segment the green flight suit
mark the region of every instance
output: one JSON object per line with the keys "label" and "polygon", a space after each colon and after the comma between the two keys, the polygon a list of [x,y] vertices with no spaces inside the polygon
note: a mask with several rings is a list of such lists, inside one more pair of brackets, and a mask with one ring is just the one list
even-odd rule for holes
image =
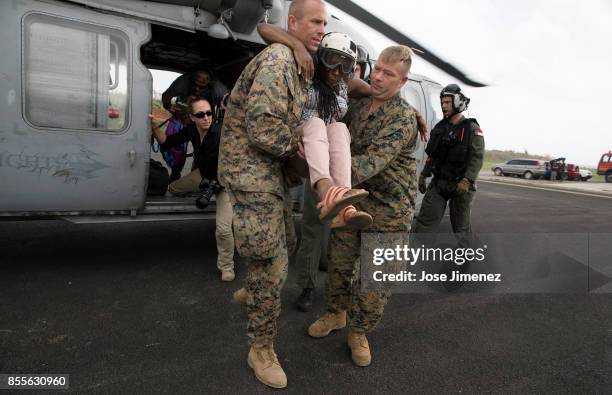
{"label": "green flight suit", "polygon": [[301,223],[301,238],[300,245],[296,254],[297,284],[302,288],[316,288],[318,271],[321,254],[322,241],[325,236],[325,227],[323,223],[319,218],[319,209],[315,207],[318,202],[318,197],[316,192],[312,188],[309,181],[304,182],[304,198],[303,211]]}
{"label": "green flight suit", "polygon": [[[428,178],[434,172],[434,177],[425,193],[419,213],[416,218],[414,226],[413,233],[431,233],[435,232],[445,213],[448,204],[452,229],[462,247],[469,247],[471,238],[471,209],[476,190],[476,181],[483,162],[485,147],[482,131],[477,123],[471,120],[462,119],[457,126],[453,126],[452,132],[458,134],[466,131],[461,125],[468,124],[467,132],[469,140],[467,144],[467,153],[464,165],[459,173],[449,174],[440,173],[436,171],[436,166],[441,167],[448,164],[448,158],[435,158],[429,157],[426,165],[421,175]],[[450,124],[447,120],[443,120],[433,129],[430,143],[435,144],[436,133],[450,133],[448,128]],[[457,184],[464,177],[471,181],[471,185],[468,191],[462,194],[457,191]]]}

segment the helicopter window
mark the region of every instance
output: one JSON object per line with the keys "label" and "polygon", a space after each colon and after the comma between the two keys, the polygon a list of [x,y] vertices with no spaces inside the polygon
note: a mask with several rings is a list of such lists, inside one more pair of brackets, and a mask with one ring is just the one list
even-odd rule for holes
{"label": "helicopter window", "polygon": [[111,131],[120,131],[126,127],[128,111],[128,40],[121,32],[108,28],[66,20],[46,15],[30,14],[24,21],[24,50],[23,55],[24,77],[24,116],[33,126],[52,128]]}

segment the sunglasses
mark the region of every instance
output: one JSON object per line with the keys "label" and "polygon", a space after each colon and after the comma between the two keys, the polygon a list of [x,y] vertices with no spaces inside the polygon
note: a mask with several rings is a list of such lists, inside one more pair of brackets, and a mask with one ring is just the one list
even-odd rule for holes
{"label": "sunglasses", "polygon": [[201,111],[194,114],[191,115],[196,118],[201,119],[205,117],[211,117],[213,116],[213,112],[209,110],[205,112]]}

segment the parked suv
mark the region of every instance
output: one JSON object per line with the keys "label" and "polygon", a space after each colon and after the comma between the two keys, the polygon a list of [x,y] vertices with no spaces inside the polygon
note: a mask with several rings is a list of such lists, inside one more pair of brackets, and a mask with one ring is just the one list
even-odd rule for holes
{"label": "parked suv", "polygon": [[581,169],[580,168],[579,166],[572,164],[568,164],[567,167],[567,179],[569,180],[580,181],[586,181],[591,178],[592,178],[592,175],[590,171]]}
{"label": "parked suv", "polygon": [[597,174],[605,176],[606,182],[612,183],[612,150],[607,153],[603,154],[599,162],[597,169]]}
{"label": "parked suv", "polygon": [[546,170],[545,161],[536,159],[512,159],[507,162],[495,164],[492,168],[493,173],[498,176],[516,175],[527,179],[540,178],[546,176]]}

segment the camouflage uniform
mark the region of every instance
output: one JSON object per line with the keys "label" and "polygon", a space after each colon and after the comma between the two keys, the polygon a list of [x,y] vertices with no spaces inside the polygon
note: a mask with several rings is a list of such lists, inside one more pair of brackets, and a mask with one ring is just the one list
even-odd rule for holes
{"label": "camouflage uniform", "polygon": [[[391,98],[372,114],[368,113],[372,98],[365,98],[353,104],[344,120],[351,131],[352,180],[355,187],[367,190],[370,194],[367,198],[354,205],[359,209],[371,213],[374,222],[367,232],[407,232],[414,214],[416,193],[416,166],[415,153],[417,138],[416,118],[414,111],[398,94]],[[333,231],[330,239],[328,277],[326,283],[326,301],[328,311],[334,313],[344,310],[348,311],[349,325],[355,332],[370,332],[382,318],[384,307],[390,295],[390,291],[374,292],[362,292],[360,284],[359,261],[361,242],[361,233],[353,231]]]}
{"label": "camouflage uniform", "polygon": [[250,294],[247,302],[249,343],[263,346],[272,345],[276,330],[276,320],[280,313],[280,292],[287,274],[288,254],[295,246],[295,234],[291,211],[292,201],[288,193],[288,178],[284,169],[284,159],[296,152],[298,139],[292,132],[298,125],[306,97],[307,87],[303,79],[298,75],[295,61],[291,49],[280,44],[273,44],[256,56],[245,68],[232,91],[222,130],[219,161],[219,180],[228,190],[234,211],[234,232],[236,248],[248,270],[246,287]]}

